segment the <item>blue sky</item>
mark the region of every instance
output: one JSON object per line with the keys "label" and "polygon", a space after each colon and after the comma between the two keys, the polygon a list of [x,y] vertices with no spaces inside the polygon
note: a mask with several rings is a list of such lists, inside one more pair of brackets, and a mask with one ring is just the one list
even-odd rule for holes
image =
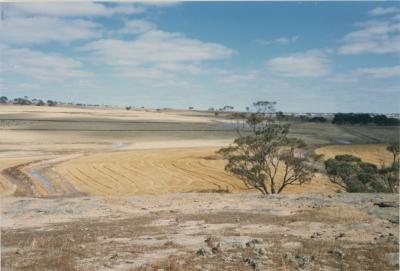
{"label": "blue sky", "polygon": [[2,21],[0,27],[0,45],[2,62],[0,80],[0,94],[11,97],[26,96],[37,98],[87,103],[143,106],[157,108],[186,108],[190,106],[200,109],[230,105],[242,110],[256,100],[274,100],[278,102],[278,109],[287,112],[400,112],[400,4],[395,2],[198,2],[160,4],[79,2],[81,3],[57,3],[2,4]]}

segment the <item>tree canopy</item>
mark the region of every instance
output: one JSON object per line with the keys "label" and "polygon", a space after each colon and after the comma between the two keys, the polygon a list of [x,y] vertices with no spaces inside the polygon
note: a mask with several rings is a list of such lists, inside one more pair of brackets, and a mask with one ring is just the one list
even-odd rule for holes
{"label": "tree canopy", "polygon": [[251,135],[241,136],[234,140],[233,144],[229,147],[220,149],[218,153],[228,160],[225,170],[237,176],[249,187],[257,189],[264,194],[271,194],[280,193],[289,185],[301,184],[310,181],[315,171],[312,163],[318,156],[314,156],[305,149],[306,145],[302,140],[288,137],[290,126],[275,123],[265,120],[264,115],[259,113],[252,113],[247,118],[247,123],[252,129]]}

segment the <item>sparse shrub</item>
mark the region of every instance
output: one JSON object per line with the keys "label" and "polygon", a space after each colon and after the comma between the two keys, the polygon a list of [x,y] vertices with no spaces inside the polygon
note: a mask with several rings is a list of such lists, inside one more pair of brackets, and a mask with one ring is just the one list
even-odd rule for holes
{"label": "sparse shrub", "polygon": [[56,106],[57,104],[57,102],[52,100],[48,100],[47,103],[48,106]]}
{"label": "sparse shrub", "polygon": [[[340,186],[348,192],[386,192],[384,193],[395,192],[398,190],[399,182],[399,166],[398,155],[394,154],[394,159],[391,166],[387,167],[383,164],[380,169],[375,165],[364,162],[359,158],[351,155],[339,155],[325,161],[325,168],[330,181]],[[388,148],[396,152],[396,146],[391,144]]]}
{"label": "sparse shrub", "polygon": [[0,99],[0,104],[3,104],[8,103],[8,98],[5,96],[1,96]]}

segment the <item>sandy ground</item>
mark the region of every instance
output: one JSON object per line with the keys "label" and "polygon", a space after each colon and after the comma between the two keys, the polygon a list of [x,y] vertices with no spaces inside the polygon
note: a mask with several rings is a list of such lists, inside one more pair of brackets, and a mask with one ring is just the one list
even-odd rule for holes
{"label": "sandy ground", "polygon": [[267,196],[215,194],[175,194],[152,196],[138,196],[127,198],[95,197],[54,198],[47,199],[4,197],[2,207],[2,270],[202,270],[397,270],[398,258],[398,196],[388,194],[298,194]]}

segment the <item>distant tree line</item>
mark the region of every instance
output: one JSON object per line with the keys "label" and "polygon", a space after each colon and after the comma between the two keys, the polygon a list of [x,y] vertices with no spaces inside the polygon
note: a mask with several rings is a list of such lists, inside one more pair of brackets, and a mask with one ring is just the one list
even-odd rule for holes
{"label": "distant tree line", "polygon": [[371,116],[370,114],[364,113],[337,113],[339,114],[335,114],[332,123],[335,124],[366,125],[370,124],[386,126],[393,126],[400,125],[400,120],[395,118],[388,117],[385,115],[379,115]]}
{"label": "distant tree line", "polygon": [[0,96],[0,104],[7,104],[24,105],[49,106],[56,106],[60,104],[74,105],[78,106],[87,107],[85,106],[92,107],[98,107],[101,105],[97,104],[92,104],[72,103],[71,102],[67,103],[59,102],[54,100],[50,100],[44,101],[40,99],[36,99],[36,98],[31,99],[27,96],[10,99],[8,97],[4,96]]}

